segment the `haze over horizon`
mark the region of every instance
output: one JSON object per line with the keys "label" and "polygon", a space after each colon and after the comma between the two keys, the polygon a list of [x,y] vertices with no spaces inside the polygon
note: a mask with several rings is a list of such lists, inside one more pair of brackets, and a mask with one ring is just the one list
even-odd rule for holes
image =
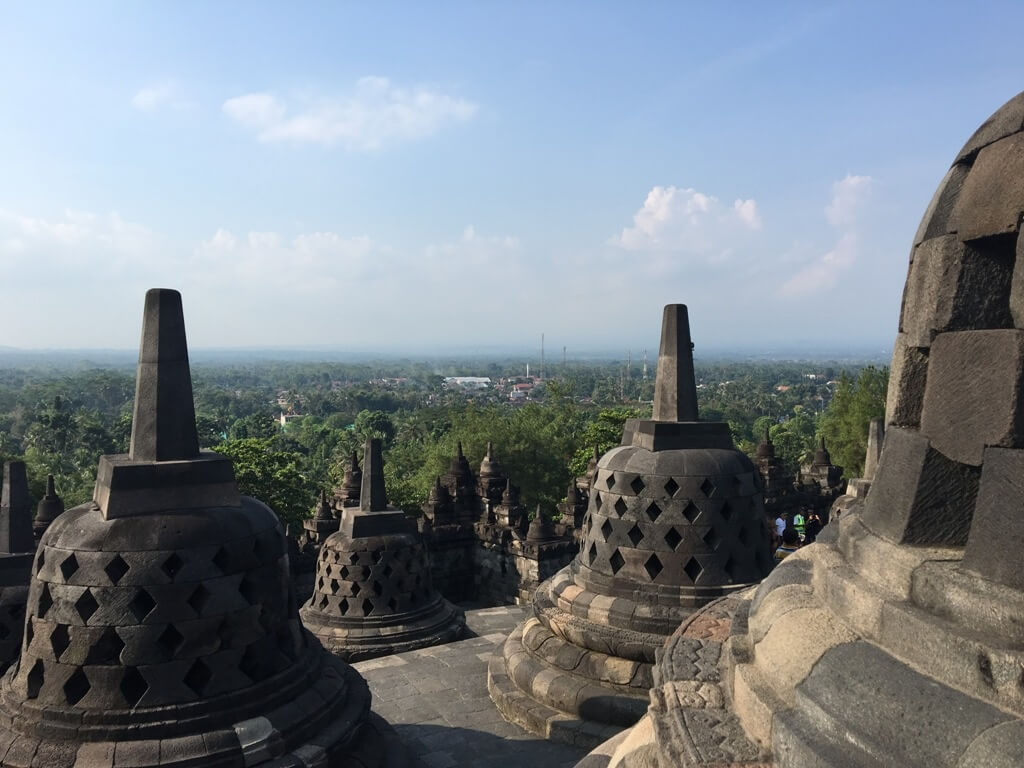
{"label": "haze over horizon", "polygon": [[686,302],[697,348],[888,348],[895,334],[911,238],[940,178],[975,127],[1024,86],[1024,65],[1004,33],[1024,23],[1024,5],[994,2],[965,14],[962,4],[910,5],[869,3],[684,6],[680,4],[362,4],[108,4],[8,6],[0,33],[0,96],[8,118],[0,122],[0,346],[24,349],[130,349],[136,346],[144,290],[159,286],[182,290],[191,346],[201,348],[531,348],[546,331],[551,351],[643,348],[653,357],[663,303]]}

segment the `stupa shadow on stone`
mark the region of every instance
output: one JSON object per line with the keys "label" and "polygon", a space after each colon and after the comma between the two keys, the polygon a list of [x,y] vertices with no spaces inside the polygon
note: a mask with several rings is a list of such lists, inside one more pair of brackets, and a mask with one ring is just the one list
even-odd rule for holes
{"label": "stupa shadow on stone", "polygon": [[[1002,768],[1021,765],[1024,752],[1024,647],[1021,618],[1024,614],[1024,481],[1024,269],[1019,232],[1024,208],[1024,92],[1006,103],[969,138],[935,193],[914,238],[891,368],[883,444],[873,476],[870,449],[865,474],[871,490],[852,499],[830,535],[788,557],[754,593],[733,597],[698,612],[677,634],[687,643],[665,648],[658,670],[660,681],[645,719],[617,742],[604,745],[581,763],[589,768],[637,768],[654,765],[774,765],[784,768],[871,766]],[[717,624],[725,638],[713,687],[697,698],[701,679],[686,664],[686,648]]]}
{"label": "stupa shadow on stone", "polygon": [[20,658],[0,683],[0,742],[9,746],[0,760],[2,766],[42,765],[57,768],[127,765],[291,765],[406,764],[405,754],[381,720],[370,713],[370,696],[363,680],[352,669],[325,652],[300,623],[288,576],[287,548],[275,513],[257,500],[238,494],[230,459],[198,448],[180,294],[159,288],[146,294],[130,454],[102,457],[93,501],[69,510],[52,521],[42,537],[34,563]]}
{"label": "stupa shadow on stone", "polygon": [[646,709],[656,652],[692,610],[759,581],[772,567],[758,471],[749,459],[734,448],[727,424],[697,421],[697,400],[686,306],[668,305],[664,313],[653,419],[626,421],[621,444],[597,460],[589,491],[589,505],[582,523],[579,552],[573,562],[535,590],[533,616],[515,630],[489,666],[490,694],[507,719],[548,738],[593,745],[635,722]]}
{"label": "stupa shadow on stone", "polygon": [[381,440],[371,438],[365,446],[358,507],[342,507],[339,530],[324,541],[319,554],[313,595],[300,612],[305,624],[327,648],[343,659],[356,661],[448,642],[459,638],[465,630],[463,614],[434,590],[427,552],[414,523],[402,511],[388,506],[384,483]]}

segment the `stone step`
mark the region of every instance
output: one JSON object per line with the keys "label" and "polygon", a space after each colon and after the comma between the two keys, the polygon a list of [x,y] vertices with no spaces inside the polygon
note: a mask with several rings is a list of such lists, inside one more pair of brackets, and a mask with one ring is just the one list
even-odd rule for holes
{"label": "stone step", "polygon": [[[795,688],[795,709],[776,717],[773,744],[785,736],[787,749],[797,749],[796,742],[802,739],[808,754],[826,751],[831,745],[842,750],[844,761],[831,765],[898,765],[910,768],[955,768],[961,756],[974,739],[988,728],[1011,719],[1008,714],[921,675],[871,643],[860,641],[837,646],[823,655],[810,675]],[[792,764],[799,766],[817,764],[809,762]]]}

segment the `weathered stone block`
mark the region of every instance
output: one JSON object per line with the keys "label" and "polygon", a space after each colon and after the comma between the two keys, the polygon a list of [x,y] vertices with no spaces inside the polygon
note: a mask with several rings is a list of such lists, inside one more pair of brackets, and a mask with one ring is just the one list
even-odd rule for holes
{"label": "weathered stone block", "polygon": [[1024,328],[1024,240],[1018,236],[1015,247],[1016,255],[1011,281],[1009,300],[1009,309],[1014,327]]}
{"label": "weathered stone block", "polygon": [[974,246],[962,244],[955,234],[929,239],[916,248],[909,272],[901,314],[900,329],[909,345],[916,347],[928,347],[936,333],[953,330],[1008,327],[1011,323],[1009,300],[1015,254],[999,240],[979,242]]}
{"label": "weathered stone block", "polygon": [[982,148],[964,182],[952,214],[952,223],[961,239],[965,241],[1019,231],[1020,218],[1024,210],[1024,133],[1016,133]]}
{"label": "weathered stone block", "polygon": [[959,195],[964,180],[970,169],[970,165],[966,163],[958,163],[950,168],[937,189],[922,219],[914,239],[915,245],[932,238],[947,234],[954,230],[951,224],[951,213]]}
{"label": "weathered stone block", "polygon": [[[962,766],[958,759],[971,743],[988,729],[1007,720],[1009,716],[992,706],[936,682],[895,659],[874,645],[862,641],[839,645],[825,653],[807,678],[796,687],[797,711],[810,716],[818,727],[815,737],[823,741],[857,745],[848,752],[873,754],[880,764],[906,766]],[[850,764],[846,760],[832,765]]]}
{"label": "weathered stone block", "polygon": [[900,334],[897,338],[892,358],[886,405],[886,425],[905,426],[917,426],[919,422],[924,396],[928,371],[928,348],[916,347],[910,344],[904,335]]}
{"label": "weathered stone block", "polygon": [[979,127],[965,144],[958,155],[955,162],[959,163],[969,161],[982,148],[1021,130],[1024,126],[1024,93],[1020,93],[1009,101]]}
{"label": "weathered stone block", "polygon": [[1024,447],[1024,415],[1020,395],[1024,380],[1024,330],[987,330],[946,333],[938,336],[931,348],[926,389],[920,429],[931,441],[934,448],[953,461],[976,466],[981,465],[985,446]]}
{"label": "weathered stone block", "polygon": [[974,517],[963,561],[963,567],[975,571],[988,579],[1024,590],[1024,570],[1020,566],[1020,554],[1024,549],[1024,450],[990,447],[985,450],[983,467]]}
{"label": "weathered stone block", "polygon": [[962,545],[966,543],[976,498],[980,472],[977,468],[952,461],[933,448],[927,438],[913,430],[893,428],[886,431],[882,458],[863,512],[863,523],[881,536],[894,542],[916,545]]}
{"label": "weathered stone block", "polygon": [[[870,483],[876,473],[879,459],[884,438],[884,419],[872,419],[869,425],[869,429],[865,462],[863,472],[863,481]],[[866,495],[867,489],[864,487],[862,495]]]}

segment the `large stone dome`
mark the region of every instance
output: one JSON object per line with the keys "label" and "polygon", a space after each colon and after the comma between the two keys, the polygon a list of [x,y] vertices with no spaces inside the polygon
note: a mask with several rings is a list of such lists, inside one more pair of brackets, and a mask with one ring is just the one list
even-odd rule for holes
{"label": "large stone dome", "polygon": [[[1007,768],[1021,765],[1024,748],[1024,649],[1020,622],[1024,612],[1024,483],[1024,261],[1019,229],[1024,212],[1024,92],[1005,104],[971,136],[942,180],[914,238],[892,362],[883,447],[867,497],[852,499],[847,513],[825,528],[815,544],[789,556],[755,592],[708,606],[683,624],[663,653],[651,707],[643,721],[627,735],[601,746],[583,764],[616,768],[671,765],[772,764],[785,768],[872,766]],[[721,681],[709,686],[686,663],[697,652],[714,658]]]}

